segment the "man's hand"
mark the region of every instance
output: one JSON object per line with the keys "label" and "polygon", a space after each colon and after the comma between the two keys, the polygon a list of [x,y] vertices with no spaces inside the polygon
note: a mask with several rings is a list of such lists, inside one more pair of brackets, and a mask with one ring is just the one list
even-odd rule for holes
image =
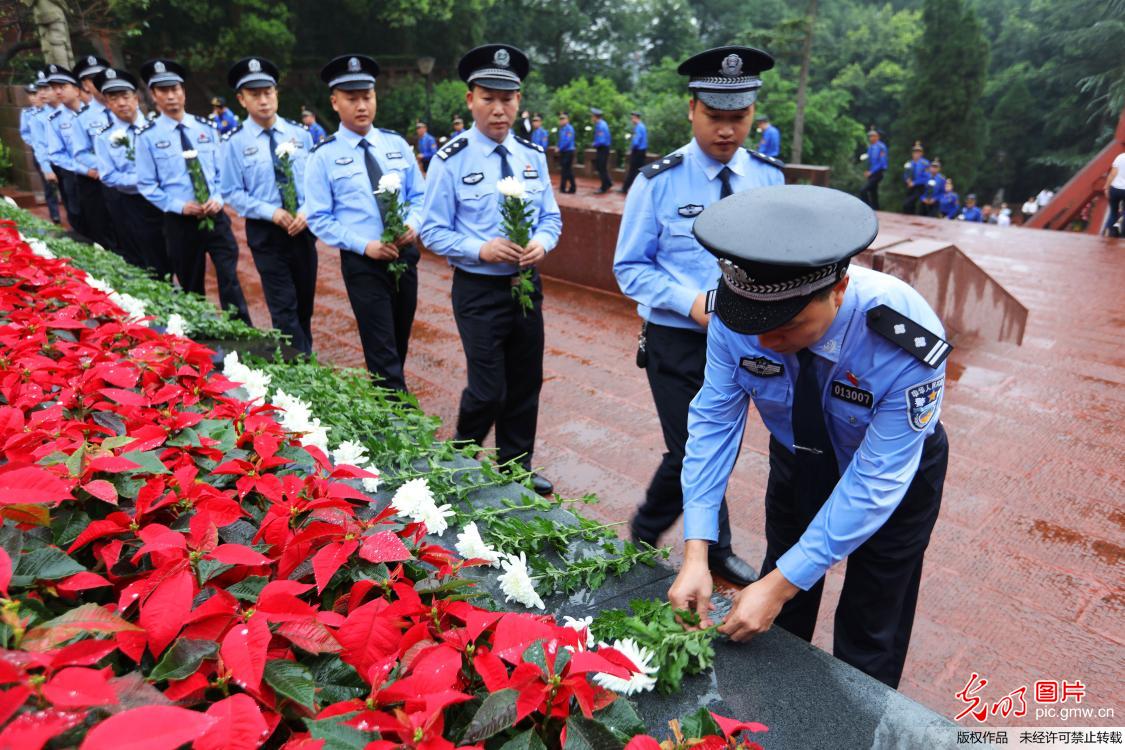
{"label": "man's hand", "polygon": [[302,214],[299,213],[292,217],[287,231],[290,237],[295,237],[306,229],[308,227],[306,217]]}
{"label": "man's hand", "polygon": [[529,244],[520,259],[519,264],[521,269],[532,267],[544,259],[547,252],[540,241],[532,240]]}
{"label": "man's hand", "polygon": [[398,249],[394,244],[374,240],[368,242],[364,251],[364,255],[374,260],[389,261],[397,260],[399,256]]}
{"label": "man's hand", "polygon": [[406,231],[397,237],[394,244],[400,249],[416,242],[417,240],[417,234],[416,230],[408,225],[406,225]]}
{"label": "man's hand", "polygon": [[801,590],[789,581],[775,568],[769,574],[736,593],[734,597],[732,610],[718,630],[735,641],[745,641],[768,630],[780,612],[783,605]]}
{"label": "man's hand", "polygon": [[706,311],[706,293],[700,293],[695,300],[690,311],[690,317],[697,323],[705,328],[709,326],[710,315]]}
{"label": "man's hand", "polygon": [[56,174],[52,171],[48,171],[43,174],[45,181],[52,183],[58,183],[58,178]]}
{"label": "man's hand", "polygon": [[293,220],[292,215],[284,209],[279,207],[274,212],[271,219],[274,224],[288,231]]}
{"label": "man's hand", "polygon": [[915,183],[914,183],[913,179],[908,179],[907,182],[908,187],[913,187]]}
{"label": "man's hand", "polygon": [[221,212],[223,208],[222,204],[216,198],[211,198],[202,206],[203,214],[207,216],[215,215]]}
{"label": "man's hand", "polygon": [[204,216],[205,214],[204,207],[195,201],[187,201],[182,210],[182,214],[186,216]]}
{"label": "man's hand", "polygon": [[681,610],[690,610],[699,616],[699,628],[711,627],[710,612],[714,607],[710,600],[713,589],[713,584],[707,561],[709,543],[705,540],[694,539],[686,541],[683,565],[668,593],[668,599],[673,608]]}
{"label": "man's hand", "polygon": [[506,238],[497,237],[487,242],[480,250],[480,260],[488,263],[519,263],[522,258],[524,252],[522,248]]}
{"label": "man's hand", "polygon": [[869,177],[871,173],[870,172],[869,170],[865,170],[864,173],[864,177],[867,178]]}
{"label": "man's hand", "polygon": [[87,176],[92,179],[99,180],[99,171],[95,168],[90,168],[87,172]]}

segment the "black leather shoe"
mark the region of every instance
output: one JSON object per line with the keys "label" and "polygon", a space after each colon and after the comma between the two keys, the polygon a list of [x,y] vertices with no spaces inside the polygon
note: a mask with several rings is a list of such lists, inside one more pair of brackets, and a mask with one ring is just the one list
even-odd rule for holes
{"label": "black leather shoe", "polygon": [[531,477],[531,485],[533,490],[538,494],[542,496],[548,496],[552,494],[554,490],[554,484],[538,473],[533,473]]}
{"label": "black leather shoe", "polygon": [[712,574],[738,587],[745,587],[757,580],[757,571],[734,553],[724,558],[708,558],[709,568]]}

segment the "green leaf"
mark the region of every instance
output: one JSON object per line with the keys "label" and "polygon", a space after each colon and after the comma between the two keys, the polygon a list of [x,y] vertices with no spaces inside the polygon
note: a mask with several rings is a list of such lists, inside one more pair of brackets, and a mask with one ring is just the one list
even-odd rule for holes
{"label": "green leaf", "polygon": [[323,655],[303,660],[312,670],[318,692],[318,697],[322,705],[340,702],[363,696],[369,692],[369,688],[363,681],[353,667],[345,663],[336,655]]}
{"label": "green leaf", "polygon": [[315,684],[311,671],[295,661],[284,659],[275,659],[267,662],[264,671],[264,679],[277,693],[297,703],[310,709],[314,708],[315,692]]}
{"label": "green leaf", "polygon": [[159,459],[158,451],[133,451],[122,454],[124,458],[128,459],[139,465],[139,467],[122,473],[131,474],[168,474],[170,472]]}
{"label": "green leaf", "polygon": [[364,732],[344,724],[342,716],[322,720],[304,719],[305,723],[313,739],[322,739],[326,740],[321,750],[363,750],[367,743],[376,737],[376,733]]}
{"label": "green leaf", "polygon": [[621,750],[625,744],[608,728],[600,722],[580,716],[572,716],[567,719],[567,738],[562,750]]}
{"label": "green leaf", "polygon": [[646,726],[644,722],[639,716],[632,702],[622,696],[608,706],[594,713],[593,717],[609,728],[620,737],[629,738],[646,732]]}
{"label": "green leaf", "polygon": [[721,729],[707,708],[701,707],[694,713],[684,718],[681,724],[681,729],[685,737],[691,739],[700,738],[711,735],[722,735]]}
{"label": "green leaf", "polygon": [[61,547],[69,546],[90,523],[91,519],[79,506],[69,505],[59,509],[52,520],[51,524],[54,543]]}
{"label": "green leaf", "polygon": [[10,584],[15,587],[26,587],[31,585],[37,580],[58,580],[87,570],[57,547],[42,547],[20,556]]}
{"label": "green leaf", "polygon": [[465,744],[471,744],[487,739],[512,726],[515,722],[517,714],[517,707],[518,691],[513,689],[504,689],[489,695],[484,701],[470,723],[461,742]]}
{"label": "green leaf", "polygon": [[529,729],[509,740],[501,746],[500,750],[546,750],[546,746],[534,729]]}
{"label": "green leaf", "polygon": [[216,656],[218,652],[218,644],[213,641],[181,638],[177,640],[165,652],[162,658],[149,675],[149,679],[154,682],[165,680],[182,680],[195,673],[204,660]]}
{"label": "green leaf", "polygon": [[244,601],[256,602],[261,592],[269,581],[269,577],[259,576],[250,576],[228,587],[226,591],[238,599]]}

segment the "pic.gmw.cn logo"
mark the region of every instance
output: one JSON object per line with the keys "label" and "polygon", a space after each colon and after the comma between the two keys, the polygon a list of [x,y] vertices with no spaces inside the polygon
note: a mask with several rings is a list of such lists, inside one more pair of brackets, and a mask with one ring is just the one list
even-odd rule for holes
{"label": "pic.gmw.cn logo", "polygon": [[[1113,718],[1114,708],[1097,708],[1080,705],[1086,696],[1086,685],[1080,680],[1068,680],[1040,679],[1033,684],[1030,700],[1035,703],[1034,719],[1096,719]],[[990,680],[974,671],[963,688],[954,696],[966,705],[953,719],[959,721],[966,717],[970,717],[983,724],[988,717],[1023,717],[1029,714],[1028,702],[1029,698],[1027,685],[1020,686],[990,703],[981,695]]]}

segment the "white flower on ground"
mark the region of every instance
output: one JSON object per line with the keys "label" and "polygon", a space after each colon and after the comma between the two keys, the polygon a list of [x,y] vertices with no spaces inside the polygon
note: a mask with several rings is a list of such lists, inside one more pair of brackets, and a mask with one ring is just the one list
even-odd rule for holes
{"label": "white flower on ground", "polygon": [[[639,670],[628,679],[624,679],[604,673],[595,673],[592,678],[595,683],[602,687],[626,696],[653,690],[657,682],[656,675],[659,669],[651,664],[655,656],[652,650],[638,645],[633,639],[614,640],[612,647],[627,657]],[[603,643],[599,646],[608,646]]]}
{"label": "white flower on ground", "polygon": [[107,283],[88,274],[86,274],[85,281],[87,285],[108,295],[114,291]]}
{"label": "white flower on ground", "polygon": [[440,537],[449,527],[448,519],[456,514],[452,509],[450,503],[439,506],[435,505],[420,507],[411,520],[425,524],[427,531]]}
{"label": "white flower on ground", "polygon": [[377,476],[361,479],[362,485],[366,492],[373,493],[378,491],[381,480],[381,473],[374,464],[370,463],[364,469]]}
{"label": "white flower on ground", "polygon": [[186,150],[182,152],[182,153],[185,160],[190,160],[195,159],[199,156],[196,150]]}
{"label": "white flower on ground", "polygon": [[508,555],[500,563],[504,571],[497,579],[505,596],[505,602],[514,600],[528,608],[545,609],[545,605],[535,589],[527,567],[525,552],[521,552],[519,556]]}
{"label": "white flower on ground", "polygon": [[523,199],[525,196],[525,184],[513,176],[502,178],[497,184],[497,189],[503,196]]}
{"label": "white flower on ground", "polygon": [[17,202],[9,196],[3,196],[5,202],[9,204],[10,206],[18,208],[19,207]]}
{"label": "white flower on ground", "polygon": [[240,362],[237,351],[232,351],[224,357],[223,373],[228,379],[241,385],[247,394],[247,399],[252,402],[260,400],[264,401],[267,395],[272,376],[264,371],[248,367]]}
{"label": "white flower on ground", "polygon": [[314,418],[300,439],[303,446],[310,447],[314,446],[327,455],[329,450],[328,445],[328,427],[322,426],[318,418]]}
{"label": "white flower on ground", "polygon": [[396,193],[401,190],[402,184],[401,176],[395,172],[389,172],[381,176],[378,182],[376,193]]}
{"label": "white flower on ground", "polygon": [[295,153],[297,149],[296,143],[293,141],[287,141],[278,144],[275,149],[275,154],[279,157],[287,156],[291,158]]}
{"label": "white flower on ground", "polygon": [[469,522],[457,536],[458,540],[455,545],[456,551],[465,559],[479,559],[486,560],[491,567],[500,567],[501,554],[487,545],[482,538],[475,522]]}
{"label": "white flower on ground", "polygon": [[43,241],[35,238],[24,238],[24,240],[29,246],[34,254],[39,257],[47,259],[56,259],[55,255]]}
{"label": "white flower on ground", "polygon": [[178,336],[186,336],[188,328],[186,320],[182,316],[177,313],[172,313],[169,317],[166,324],[166,333]]}
{"label": "white flower on ground", "polygon": [[112,290],[109,294],[110,299],[121,308],[123,309],[129,322],[138,322],[145,317],[145,303],[141,300],[126,293],[120,293]]}
{"label": "white flower on ground", "polygon": [[580,633],[585,632],[586,636],[586,649],[593,649],[596,644],[595,640],[590,629],[593,621],[593,616],[589,616],[582,618],[574,618],[570,616],[563,616],[563,626],[577,631]]}
{"label": "white flower on ground", "polygon": [[441,537],[448,526],[447,518],[455,514],[449,504],[438,506],[432,491],[429,487],[425,477],[420,477],[408,481],[396,490],[391,503],[400,516],[407,517],[413,522],[425,523],[427,531]]}
{"label": "white flower on ground", "polygon": [[343,441],[336,449],[331,452],[333,463],[337,465],[347,465],[359,468],[368,460],[366,447],[358,442],[352,441]]}

